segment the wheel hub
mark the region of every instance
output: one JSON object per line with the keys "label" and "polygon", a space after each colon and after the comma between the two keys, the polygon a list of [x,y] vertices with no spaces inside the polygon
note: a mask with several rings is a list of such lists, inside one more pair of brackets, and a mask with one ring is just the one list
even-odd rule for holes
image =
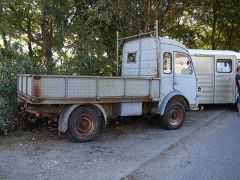
{"label": "wheel hub", "polygon": [[95,123],[93,118],[90,115],[86,114],[82,114],[76,121],[76,127],[75,125],[78,134],[82,136],[86,136],[90,135],[93,131],[95,127]]}
{"label": "wheel hub", "polygon": [[175,109],[171,110],[170,115],[170,123],[173,125],[178,125],[181,121],[183,117],[183,115],[180,109],[178,108],[173,108]]}

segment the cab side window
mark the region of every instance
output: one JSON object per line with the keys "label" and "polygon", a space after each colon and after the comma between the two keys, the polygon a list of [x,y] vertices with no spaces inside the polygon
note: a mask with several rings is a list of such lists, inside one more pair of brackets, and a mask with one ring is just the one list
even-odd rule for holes
{"label": "cab side window", "polygon": [[189,57],[183,54],[177,53],[176,52],[175,59],[175,67],[174,65],[175,74],[180,74],[189,75],[193,73],[191,61]]}
{"label": "cab side window", "polygon": [[167,52],[166,51],[163,55],[163,70],[164,74],[171,74],[172,70],[172,54]]}
{"label": "cab side window", "polygon": [[231,73],[232,71],[232,60],[228,59],[217,59],[217,64],[216,62],[217,67],[215,68],[217,68],[217,72],[220,73]]}
{"label": "cab side window", "polygon": [[129,54],[128,52],[127,59],[127,63],[136,63],[136,59],[137,53],[135,52],[130,52]]}

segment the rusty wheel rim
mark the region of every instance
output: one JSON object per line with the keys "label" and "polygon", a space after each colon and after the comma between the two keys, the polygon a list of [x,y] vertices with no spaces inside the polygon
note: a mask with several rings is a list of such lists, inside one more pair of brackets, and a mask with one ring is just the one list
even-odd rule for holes
{"label": "rusty wheel rim", "polygon": [[169,120],[172,125],[177,125],[182,121],[183,115],[183,114],[180,108],[175,108],[171,110],[170,113],[170,120]]}
{"label": "rusty wheel rim", "polygon": [[89,136],[94,130],[96,125],[95,124],[94,118],[88,114],[82,114],[76,121],[75,125],[76,131],[80,136]]}

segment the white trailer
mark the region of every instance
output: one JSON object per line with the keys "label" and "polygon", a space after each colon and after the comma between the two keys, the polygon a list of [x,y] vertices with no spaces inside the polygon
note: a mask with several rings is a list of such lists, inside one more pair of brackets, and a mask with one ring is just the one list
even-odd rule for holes
{"label": "white trailer", "polygon": [[198,81],[199,95],[199,104],[222,104],[229,103],[233,104],[236,100],[236,94],[237,92],[235,86],[235,79],[236,69],[240,64],[240,53],[232,51],[222,50],[210,50],[192,49],[187,50],[191,56],[194,66]]}
{"label": "white trailer", "polygon": [[[157,115],[162,124],[165,129],[177,129],[182,126],[186,117],[185,110],[196,109],[198,105],[197,94],[197,85],[196,78],[191,58],[186,47],[175,41],[156,36],[129,41],[123,46],[122,77],[76,76],[36,75],[17,75],[17,94],[19,102],[24,104],[25,112],[36,118],[47,117],[58,121],[58,129],[60,133],[68,133],[71,139],[77,142],[84,142],[89,141],[97,137],[102,127],[106,127],[109,117],[116,116],[139,116],[145,114]],[[121,41],[127,38],[117,39]]]}

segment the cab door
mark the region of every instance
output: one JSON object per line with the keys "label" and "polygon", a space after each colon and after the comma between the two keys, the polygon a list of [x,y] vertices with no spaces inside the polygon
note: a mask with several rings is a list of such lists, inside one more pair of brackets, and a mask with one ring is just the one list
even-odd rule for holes
{"label": "cab door", "polygon": [[235,57],[233,56],[215,56],[215,78],[214,97],[214,103],[233,103],[235,100],[235,69],[233,68],[235,63]]}
{"label": "cab door", "polygon": [[193,66],[191,58],[186,54],[178,52],[175,52],[174,55],[174,84],[174,89],[181,92],[187,99],[189,101],[190,105],[194,105],[198,104],[197,99],[197,81]]}

